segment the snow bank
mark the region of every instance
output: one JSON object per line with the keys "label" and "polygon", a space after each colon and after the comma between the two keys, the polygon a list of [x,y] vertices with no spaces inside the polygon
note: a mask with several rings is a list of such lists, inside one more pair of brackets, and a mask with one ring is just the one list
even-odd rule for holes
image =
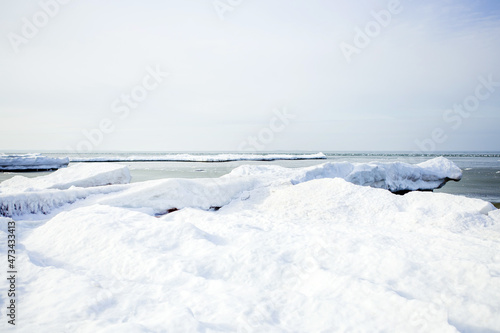
{"label": "snow bank", "polygon": [[[282,183],[300,184],[314,179],[329,178],[343,178],[352,183],[367,186],[388,189],[392,191],[427,190],[440,187],[449,179],[460,180],[461,170],[445,158],[438,158],[418,165],[411,165],[403,163],[370,163],[366,164],[328,163],[312,167],[291,169],[277,166],[240,166],[227,175],[214,179],[166,179],[133,184],[121,188],[120,192],[103,198],[100,203],[118,207],[151,209],[157,214],[162,214],[174,208],[179,209],[188,207],[206,209],[221,207],[257,188],[263,188]],[[0,185],[0,205],[4,214],[17,215],[37,212],[36,207],[40,207],[40,212],[47,213],[60,206],[64,200],[64,192],[51,191],[43,192],[42,189],[66,189],[72,186],[84,187],[109,184],[127,183],[130,178],[126,167],[113,164],[80,164],[56,172],[48,176],[31,179],[16,176]],[[75,201],[75,196],[68,191],[68,203]],[[25,195],[25,192],[38,191],[36,195]],[[78,198],[87,196],[85,190]],[[96,191],[89,191],[90,195]]]}
{"label": "snow bank", "polygon": [[450,179],[459,180],[461,176],[461,171],[456,165],[444,158],[438,158],[416,166],[403,163],[375,163],[361,164],[339,163],[328,163],[317,166],[293,169],[284,167],[263,165],[259,166],[241,166],[236,168],[230,173],[217,179],[170,179],[147,182],[133,186],[123,192],[105,199],[101,203],[118,207],[137,208],[152,208],[157,214],[175,208],[179,209],[187,207],[206,209],[223,206],[257,188],[269,187],[273,184],[288,183],[297,184],[320,178],[342,178],[354,184],[386,189],[396,192],[401,191],[428,190],[440,187]]}
{"label": "snow bank", "polygon": [[44,156],[40,154],[16,154],[10,155],[4,154],[0,154],[0,171],[33,171],[52,170],[61,168],[67,166],[69,162],[69,158],[53,158]]}
{"label": "snow bank", "polygon": [[[432,185],[437,186],[447,178],[459,179],[462,172],[446,159],[436,159],[415,166],[399,163],[372,163],[364,164],[330,163],[306,168],[290,169],[273,166],[243,166],[218,179],[169,179],[130,184],[93,186],[110,182],[128,182],[126,169],[112,165],[72,166],[50,177],[10,181],[0,195],[0,215],[16,217],[16,263],[22,270],[22,279],[17,280],[19,313],[19,331],[84,332],[329,332],[346,331],[377,332],[382,331],[417,332],[498,331],[500,326],[500,212],[485,201],[432,192],[412,192],[403,196],[395,195],[383,188],[399,189]],[[7,248],[5,218],[0,218],[0,247]],[[1,293],[0,304],[8,304],[7,293]],[[1,279],[0,290],[7,290],[7,279]],[[1,307],[0,317],[5,318],[7,307]],[[4,320],[0,325],[2,332],[7,325]]]}
{"label": "snow bank", "polygon": [[78,187],[89,187],[116,184],[127,184],[131,181],[130,173],[127,166],[118,164],[108,163],[103,163],[98,165],[81,163],[72,165],[67,168],[59,170],[48,175],[34,178],[29,178],[22,176],[17,176],[0,183],[0,193],[8,191],[22,192],[46,189],[67,189],[73,186]]}
{"label": "snow bank", "polygon": [[322,153],[318,153],[316,154],[223,154],[209,155],[187,154],[170,154],[153,156],[151,155],[124,156],[106,157],[71,157],[71,162],[147,162],[151,161],[174,162],[218,162],[241,161],[263,161],[286,160],[298,160],[321,159],[326,159],[327,157]]}
{"label": "snow bank", "polygon": [[131,178],[127,167],[119,164],[103,163],[98,165],[92,164],[76,164],[48,175],[34,178],[29,178],[21,176],[17,176],[0,183],[0,215],[7,216],[13,216],[25,214],[48,214],[54,209],[95,194],[104,194],[124,189],[120,187],[108,187],[103,185],[120,184],[128,184]]}
{"label": "snow bank", "polygon": [[399,192],[421,190],[431,190],[442,187],[449,180],[459,181],[462,176],[462,172],[454,163],[443,157],[440,157],[415,165],[399,162],[392,162],[350,163],[345,162],[331,163],[326,163],[321,165],[297,169],[289,169],[277,166],[242,166],[233,170],[232,175],[239,176],[248,175],[277,178],[285,176],[289,178],[293,184],[297,184],[315,179],[328,178],[342,178],[354,184],[386,189],[395,192]]}
{"label": "snow bank", "polygon": [[244,193],[262,184],[259,180],[254,178],[240,179],[233,179],[224,178],[220,179],[170,179],[146,182],[141,184],[135,185],[115,195],[102,199],[100,203],[117,207],[136,208],[147,208],[152,209],[157,214],[161,214],[173,208],[180,209],[188,207],[203,209],[217,208],[229,204],[233,199],[238,198]]}
{"label": "snow bank", "polygon": [[[355,185],[338,178],[313,180],[294,185],[289,182],[273,182],[266,187],[258,186],[232,201],[217,212],[188,208],[157,218],[143,212],[101,204],[92,204],[58,214],[45,223],[21,235],[20,265],[23,269],[23,279],[19,281],[23,331],[146,332],[332,332],[345,331],[378,332],[383,331],[420,332],[495,331],[500,330],[500,260],[499,221],[491,217],[496,210],[485,202],[451,195],[423,192],[397,196],[385,190]],[[149,182],[135,192],[142,205],[156,206],[155,197],[172,184]],[[194,183],[179,183],[179,188],[198,194]],[[148,198],[141,198],[152,185],[157,187]]]}
{"label": "snow bank", "polygon": [[17,217],[28,214],[49,214],[55,209],[72,204],[80,200],[85,199],[91,196],[101,194],[108,194],[113,192],[122,191],[124,188],[118,185],[112,186],[102,186],[90,188],[78,188],[74,187],[63,190],[54,190],[32,191],[4,194],[0,192],[0,216]]}

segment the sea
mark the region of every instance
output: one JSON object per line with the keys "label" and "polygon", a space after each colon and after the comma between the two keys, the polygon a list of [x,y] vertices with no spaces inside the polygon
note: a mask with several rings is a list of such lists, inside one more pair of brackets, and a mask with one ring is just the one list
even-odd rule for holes
{"label": "sea", "polygon": [[[328,162],[392,162],[397,161],[415,164],[440,156],[445,156],[463,170],[463,178],[458,182],[450,181],[443,187],[434,192],[454,194],[485,200],[496,204],[500,203],[500,152],[443,152],[421,153],[397,152],[323,152],[327,159],[298,160],[252,161],[206,162],[184,161],[167,162],[157,161],[128,161],[113,162],[127,165],[130,170],[133,182],[138,182],[157,179],[170,178],[210,178],[219,177],[242,165],[277,165],[290,168],[296,168],[322,164]],[[154,159],[167,154],[184,154],[195,157],[200,155],[241,154],[240,152],[114,152],[83,154],[71,154],[59,152],[41,153],[50,157],[68,157],[74,160],[97,160],[128,158],[138,156]],[[34,177],[48,174],[51,172],[0,172],[0,182],[17,175],[28,177]],[[259,155],[276,154],[299,155],[316,153],[318,152],[288,152],[274,152],[258,153]]]}

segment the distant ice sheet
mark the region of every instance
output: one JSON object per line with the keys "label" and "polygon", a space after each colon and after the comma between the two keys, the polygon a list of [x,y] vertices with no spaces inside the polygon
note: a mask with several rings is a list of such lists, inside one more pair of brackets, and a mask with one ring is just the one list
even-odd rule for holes
{"label": "distant ice sheet", "polygon": [[0,154],[0,171],[35,171],[52,170],[61,168],[67,166],[69,163],[69,158],[57,158],[47,157],[40,154],[16,154],[10,155],[4,154]]}
{"label": "distant ice sheet", "polygon": [[151,162],[155,161],[168,162],[219,162],[242,161],[262,161],[285,160],[297,160],[320,159],[326,159],[327,157],[322,153],[315,154],[224,154],[208,155],[186,154],[147,155],[123,156],[89,157],[70,157],[71,162]]}

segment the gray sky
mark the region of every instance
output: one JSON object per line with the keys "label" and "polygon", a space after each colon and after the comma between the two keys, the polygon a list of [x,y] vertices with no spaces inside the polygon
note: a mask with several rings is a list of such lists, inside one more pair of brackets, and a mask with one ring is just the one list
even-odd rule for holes
{"label": "gray sky", "polygon": [[[493,0],[354,1],[304,0],[212,0],[132,1],[60,0],[24,1],[0,0],[0,150],[135,150],[153,151],[290,150],[331,151],[346,150],[500,150],[500,2]],[[282,121],[275,115],[286,109],[291,118]],[[155,80],[149,72],[170,73]]]}

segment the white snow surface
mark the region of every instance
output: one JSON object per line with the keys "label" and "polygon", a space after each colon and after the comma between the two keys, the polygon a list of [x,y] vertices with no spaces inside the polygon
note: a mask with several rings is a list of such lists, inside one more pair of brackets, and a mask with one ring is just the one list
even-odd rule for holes
{"label": "white snow surface", "polygon": [[[416,190],[420,189],[427,190],[440,187],[449,179],[461,179],[461,170],[454,164],[443,156],[417,165],[396,162],[388,163],[327,163],[315,166],[295,169],[269,165],[250,166],[246,165],[235,168],[231,173],[216,179],[168,179],[151,181],[135,184],[131,184],[118,194],[104,198],[99,202],[120,207],[154,209],[157,214],[173,208],[178,209],[188,207],[206,209],[223,206],[239,196],[256,188],[269,186],[275,183],[286,183],[297,184],[315,179],[326,178],[342,178],[355,184],[387,189],[393,191]],[[17,176],[0,184],[0,215],[9,216],[38,213],[50,213],[52,209],[64,205],[64,195],[68,195],[68,203],[72,203],[81,198],[100,193],[101,189],[78,190],[70,189],[71,186],[82,187],[129,183],[130,176],[126,166],[110,163],[82,163],[60,170],[47,176],[29,179],[21,176]],[[44,189],[59,189],[64,191],[41,191]],[[103,192],[108,193],[110,188],[102,187]]]}
{"label": "white snow surface", "polygon": [[130,173],[127,166],[113,163],[102,163],[96,165],[81,163],[79,164],[74,164],[67,168],[58,170],[48,175],[34,178],[29,178],[22,176],[17,176],[0,183],[0,193],[10,191],[22,192],[47,189],[67,189],[73,186],[78,187],[89,187],[116,184],[128,184],[131,179]]}
{"label": "white snow surface", "polygon": [[71,162],[120,162],[143,161],[168,161],[191,162],[218,162],[241,161],[263,161],[286,160],[326,159],[328,157],[320,152],[315,154],[246,154],[242,153],[234,154],[214,154],[209,155],[197,154],[174,154],[152,155],[143,155],[104,157],[70,157]]}
{"label": "white snow surface", "polygon": [[69,158],[55,158],[44,156],[40,154],[5,154],[1,153],[0,156],[0,171],[27,170],[43,170],[58,169],[67,166],[69,163]]}
{"label": "white snow surface", "polygon": [[[439,193],[412,192],[400,197],[384,189],[357,185],[340,178],[329,178],[317,170],[334,170],[334,166],[321,165],[315,168],[289,169],[270,167],[242,167],[219,179],[167,179],[133,184],[30,191],[26,194],[82,192],[88,196],[71,204],[53,208],[47,215],[16,215],[16,264],[20,273],[16,284],[18,314],[15,332],[393,332],[492,332],[500,330],[500,212],[486,201]],[[448,177],[453,169],[443,170],[444,161],[436,160],[417,167]],[[7,218],[0,217],[0,248],[7,250]],[[10,331],[6,319],[6,306],[1,306],[0,332]],[[158,217],[154,215],[173,207],[183,209]],[[0,290],[8,290],[8,280],[0,279]],[[8,304],[7,293],[1,292],[0,303]],[[207,208],[222,206],[217,212]]]}
{"label": "white snow surface", "polygon": [[231,174],[240,176],[245,175],[261,175],[262,177],[271,176],[278,178],[281,175],[287,175],[293,184],[296,184],[314,179],[327,178],[342,178],[352,183],[361,185],[387,189],[393,192],[401,191],[428,190],[439,188],[449,180],[459,181],[462,176],[462,171],[451,161],[443,157],[438,157],[416,165],[400,162],[387,162],[353,163],[344,162],[326,163],[321,165],[298,169],[288,169],[277,166],[243,166],[235,169]]}
{"label": "white snow surface", "polygon": [[116,187],[103,186],[103,185],[122,184],[128,184],[131,179],[130,173],[127,166],[112,163],[86,164],[75,164],[63,169],[58,170],[48,175],[34,178],[29,178],[22,176],[17,176],[0,183],[0,215],[9,216],[24,214],[49,213],[53,209],[86,197],[93,194],[108,193],[115,191]]}

